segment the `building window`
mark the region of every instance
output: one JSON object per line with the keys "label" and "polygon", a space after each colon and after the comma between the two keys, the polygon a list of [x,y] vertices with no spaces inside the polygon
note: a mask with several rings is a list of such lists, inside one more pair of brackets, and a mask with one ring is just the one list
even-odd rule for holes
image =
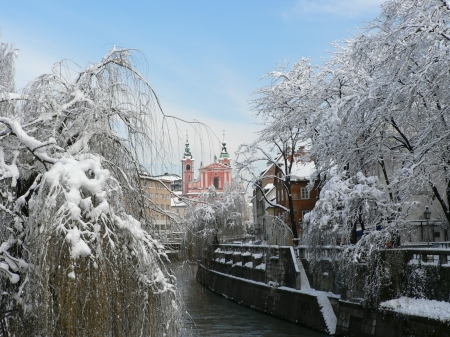
{"label": "building window", "polygon": [[306,188],[301,188],[301,198],[304,199],[310,199],[310,194],[308,189]]}
{"label": "building window", "polygon": [[283,177],[282,176],[282,172],[278,172],[277,177],[278,175],[277,184],[280,185],[282,184]]}
{"label": "building window", "polygon": [[189,164],[187,164],[186,167],[186,171],[190,171],[190,167],[191,168]]}
{"label": "building window", "polygon": [[309,210],[302,210],[302,220],[303,220],[305,215],[311,211]]}
{"label": "building window", "polygon": [[214,186],[215,188],[219,188],[219,179],[220,178],[216,177],[214,179]]}

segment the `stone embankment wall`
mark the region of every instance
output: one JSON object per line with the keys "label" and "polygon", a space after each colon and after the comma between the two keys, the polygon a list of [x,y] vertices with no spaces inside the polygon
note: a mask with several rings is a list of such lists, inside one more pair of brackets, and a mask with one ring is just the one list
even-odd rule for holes
{"label": "stone embankment wall", "polygon": [[300,289],[300,277],[295,255],[293,248],[288,246],[267,246],[231,245],[212,245],[212,252],[203,263],[207,267],[220,272],[234,276],[273,285],[290,287],[296,289]]}
{"label": "stone embankment wall", "polygon": [[199,265],[197,276],[197,280],[202,284],[213,291],[250,308],[257,310],[294,323],[299,323],[318,331],[327,332],[327,327],[323,317],[320,313],[320,309],[316,297],[312,295],[297,293],[278,287],[271,286],[261,282],[251,281],[225,274],[209,269],[202,265]]}
{"label": "stone embankment wall", "polygon": [[[204,285],[214,291],[249,307],[295,323],[298,323],[323,332],[334,332],[336,323],[330,325],[330,317],[336,318],[333,305],[337,305],[339,296],[329,293],[330,299],[326,300],[328,295],[321,293],[321,300],[318,299],[317,292],[309,287],[309,282],[306,290],[302,282],[298,259],[295,250],[289,246],[268,246],[262,245],[258,246],[242,245],[214,245],[212,249],[204,254],[204,258],[199,267],[197,279]],[[322,315],[323,302],[326,302],[328,315]],[[322,306],[318,303],[322,300]]]}
{"label": "stone embankment wall", "polygon": [[400,315],[391,311],[371,311],[365,310],[361,304],[344,301],[339,301],[339,313],[337,323],[336,336],[370,337],[450,337],[450,329],[449,322],[444,322],[429,318],[411,315]]}
{"label": "stone embankment wall", "polygon": [[[450,336],[450,327],[448,322],[411,315],[400,315],[392,311],[372,311],[364,307],[356,297],[363,297],[364,273],[361,273],[360,282],[356,289],[348,289],[345,285],[337,282],[330,251],[324,251],[323,259],[314,274],[310,272],[305,247],[252,246],[240,245],[217,245],[205,253],[204,258],[200,263],[197,278],[206,287],[241,304],[286,320],[304,325],[316,330],[326,332],[334,332],[338,336],[378,337],[427,336]],[[450,297],[450,250],[438,249],[398,249],[382,251],[381,256],[391,267],[391,280],[389,288],[384,290],[379,300],[383,301],[402,296],[422,295],[427,298],[448,301]],[[319,297],[328,299],[335,317],[334,330],[330,325],[330,318],[325,319],[324,308],[318,302]],[[418,280],[410,277],[418,267],[422,269],[420,275],[426,275],[425,279]],[[300,269],[304,268],[308,280],[302,280]],[[422,294],[414,294],[417,289],[427,292]],[[308,289],[301,289],[304,284],[308,284]],[[364,262],[360,269],[364,271]]]}

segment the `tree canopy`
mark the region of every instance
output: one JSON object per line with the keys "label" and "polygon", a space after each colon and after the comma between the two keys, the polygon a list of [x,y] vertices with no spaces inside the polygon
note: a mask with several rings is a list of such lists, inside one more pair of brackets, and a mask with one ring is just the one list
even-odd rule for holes
{"label": "tree canopy", "polygon": [[[347,244],[345,258],[353,262],[383,247],[386,242],[393,241],[411,228],[409,220],[418,218],[429,205],[437,225],[448,228],[450,221],[450,141],[449,116],[450,98],[449,93],[450,75],[448,71],[450,50],[450,4],[444,0],[388,0],[382,6],[382,13],[355,36],[336,43],[332,57],[321,66],[313,66],[309,59],[301,59],[291,67],[282,67],[268,74],[272,80],[269,86],[256,91],[259,95],[255,102],[256,113],[263,119],[264,126],[257,143],[244,153],[252,158],[257,158],[255,147],[264,143],[275,145],[274,135],[284,135],[287,130],[296,130],[303,140],[310,140],[309,154],[315,163],[316,171],[311,180],[310,187],[317,183],[321,192],[315,209],[305,217],[311,249],[337,242],[337,234]],[[356,227],[366,231],[360,242],[356,243]]]}

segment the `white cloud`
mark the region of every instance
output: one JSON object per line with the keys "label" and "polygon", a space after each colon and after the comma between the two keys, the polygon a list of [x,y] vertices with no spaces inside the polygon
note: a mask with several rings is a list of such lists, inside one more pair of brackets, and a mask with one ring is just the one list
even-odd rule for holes
{"label": "white cloud", "polygon": [[292,19],[294,15],[311,13],[322,14],[332,14],[341,16],[354,17],[379,10],[380,6],[386,0],[298,0],[295,5],[295,7],[283,13],[283,17],[286,19]]}

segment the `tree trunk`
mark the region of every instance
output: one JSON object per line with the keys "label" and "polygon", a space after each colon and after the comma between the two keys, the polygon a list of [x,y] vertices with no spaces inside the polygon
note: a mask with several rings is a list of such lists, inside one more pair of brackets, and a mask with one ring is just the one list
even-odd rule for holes
{"label": "tree trunk", "polygon": [[287,196],[289,204],[289,209],[290,219],[293,237],[294,239],[298,239],[298,235],[295,218],[295,214],[291,190],[290,177],[287,177],[285,187],[287,192]]}
{"label": "tree trunk", "polygon": [[357,230],[356,232],[357,225],[356,227],[356,222],[355,222],[352,229],[351,236],[351,244],[356,244],[357,242]]}

